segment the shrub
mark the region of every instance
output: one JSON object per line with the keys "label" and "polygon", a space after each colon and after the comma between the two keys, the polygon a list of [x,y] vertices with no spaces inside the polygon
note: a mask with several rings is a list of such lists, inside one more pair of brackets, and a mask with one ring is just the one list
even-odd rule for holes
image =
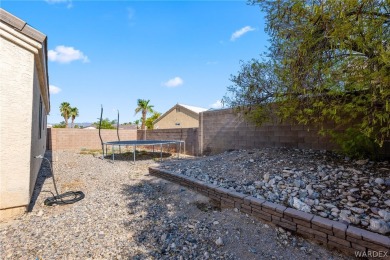
{"label": "shrub", "polygon": [[345,132],[341,133],[331,133],[332,137],[335,143],[339,146],[341,153],[352,158],[357,159],[368,158],[374,160],[379,158],[377,152],[380,147],[373,138],[368,137],[361,132],[355,128],[348,128]]}

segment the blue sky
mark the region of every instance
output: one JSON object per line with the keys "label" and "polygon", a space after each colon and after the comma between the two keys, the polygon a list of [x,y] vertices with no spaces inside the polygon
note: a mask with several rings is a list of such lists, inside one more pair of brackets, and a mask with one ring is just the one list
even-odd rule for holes
{"label": "blue sky", "polygon": [[227,88],[231,83],[229,79],[231,74],[236,74],[240,67],[240,60],[246,61],[260,56],[266,50],[268,36],[264,31],[265,21],[259,7],[247,5],[245,1],[76,1],[64,0],[18,1],[3,0],[0,6],[48,36],[49,72],[49,80],[51,87],[51,111],[47,122],[56,123],[63,121],[59,111],[60,103],[65,101],[78,108],[80,113],[75,122],[94,122],[100,115],[100,105],[104,106],[104,116],[115,120],[119,109],[121,123],[140,119],[140,114],[134,115],[137,99],[149,99],[155,110],[163,113],[177,103],[207,108],[218,107],[218,102],[225,95]]}

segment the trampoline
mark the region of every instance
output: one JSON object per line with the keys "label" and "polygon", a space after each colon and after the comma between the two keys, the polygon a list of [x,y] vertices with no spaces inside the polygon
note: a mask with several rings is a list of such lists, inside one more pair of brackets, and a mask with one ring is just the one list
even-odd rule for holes
{"label": "trampoline", "polygon": [[113,162],[115,160],[115,156],[114,149],[116,146],[119,148],[119,152],[121,146],[133,146],[133,161],[135,164],[136,156],[136,147],[139,146],[152,146],[153,148],[153,154],[155,149],[155,145],[160,147],[160,161],[162,161],[163,145],[167,145],[169,150],[169,148],[170,144],[175,144],[177,149],[177,153],[178,159],[181,152],[182,148],[181,149],[183,143],[183,149],[185,154],[185,141],[177,140],[128,140],[126,141],[111,141],[102,143],[103,145],[103,157],[109,153],[107,153],[108,147],[109,146],[111,146],[112,154],[112,158]]}
{"label": "trampoline", "polygon": [[118,109],[117,125],[116,130],[117,128],[117,133],[118,141],[113,141],[103,142],[102,137],[100,132],[103,115],[103,106],[101,106],[101,110],[99,126],[99,136],[101,143],[102,148],[103,158],[107,155],[108,146],[111,146],[112,154],[112,160],[115,161],[115,157],[114,148],[117,146],[119,149],[120,154],[121,152],[121,146],[133,146],[133,160],[135,164],[136,156],[136,149],[137,145],[140,146],[152,146],[154,151],[155,146],[160,146],[160,161],[162,161],[162,155],[163,145],[168,145],[168,151],[171,144],[176,144],[176,150],[178,159],[182,149],[181,147],[183,143],[184,155],[185,153],[185,141],[179,140],[125,140],[121,141],[119,135],[119,111]]}

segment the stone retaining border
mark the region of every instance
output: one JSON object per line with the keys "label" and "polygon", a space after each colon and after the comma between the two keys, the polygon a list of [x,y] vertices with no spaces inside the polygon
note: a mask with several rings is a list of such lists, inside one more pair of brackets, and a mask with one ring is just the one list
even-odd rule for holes
{"label": "stone retaining border", "polygon": [[253,216],[258,219],[267,221],[288,230],[327,246],[331,248],[335,248],[349,255],[358,256],[356,255],[367,256],[375,255],[390,258],[390,238],[386,236],[375,233],[342,223],[287,207],[223,188],[186,176],[177,174],[155,167],[149,167],[149,173],[155,176],[174,182],[192,189],[201,193],[208,197],[223,208],[236,208],[243,212]]}

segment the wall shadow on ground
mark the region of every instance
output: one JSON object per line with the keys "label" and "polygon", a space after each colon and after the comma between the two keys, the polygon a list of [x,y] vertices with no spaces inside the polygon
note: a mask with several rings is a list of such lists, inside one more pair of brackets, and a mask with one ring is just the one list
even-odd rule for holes
{"label": "wall shadow on ground", "polygon": [[52,170],[51,171],[52,163],[52,151],[50,150],[46,150],[44,157],[48,159],[34,159],[37,160],[42,160],[41,166],[39,171],[32,195],[31,198],[30,202],[27,208],[27,212],[32,212],[33,209],[41,192],[50,192],[48,191],[42,191],[42,188],[47,178],[53,177]]}
{"label": "wall shadow on ground", "polygon": [[[122,253],[129,259],[170,259],[181,254],[183,246],[189,248],[200,243],[207,247],[214,247],[213,241],[198,241],[192,232],[204,232],[200,231],[190,230],[182,224],[185,223],[190,223],[187,212],[191,211],[193,215],[200,216],[209,210],[210,211],[216,209],[209,203],[208,199],[200,195],[195,195],[187,190],[187,189],[164,180],[156,179],[150,180],[142,180],[132,185],[126,184],[122,185],[122,194],[126,196],[129,217],[130,220],[126,221],[123,226],[133,233],[133,243],[131,247],[128,251]],[[188,251],[188,257],[195,256],[195,252]],[[172,243],[177,246],[172,248]]]}
{"label": "wall shadow on ground", "polygon": [[[307,258],[308,254],[298,249],[302,246],[307,247],[310,243],[300,238],[294,238],[294,245],[291,238],[287,244],[282,245],[277,233],[274,228],[265,228],[261,222],[250,216],[229,210],[221,210],[212,203],[210,199],[196,192],[165,180],[153,178],[148,180],[137,179],[135,175],[130,179],[135,182],[121,185],[122,193],[127,203],[128,213],[122,225],[128,234],[128,241],[126,247],[120,254],[127,259],[241,259],[250,260],[278,258],[291,259],[302,259]],[[325,259],[324,254],[328,256],[329,252],[322,248],[316,247],[319,251],[315,253],[318,259]],[[219,237],[223,239],[224,246],[217,246],[216,241]],[[279,253],[275,250],[284,250]],[[299,245],[295,245],[298,240]]]}
{"label": "wall shadow on ground", "polygon": [[[135,160],[138,161],[142,161],[151,160],[160,161],[160,158],[165,159],[163,158],[168,158],[172,156],[172,153],[164,152],[161,155],[159,151],[158,152],[144,151],[145,150],[139,151],[137,149],[135,156]],[[134,157],[134,153],[132,152],[122,152],[116,151],[114,154],[114,160],[117,161],[128,161],[133,162]],[[104,156],[104,159],[111,160],[113,159],[112,153]]]}

